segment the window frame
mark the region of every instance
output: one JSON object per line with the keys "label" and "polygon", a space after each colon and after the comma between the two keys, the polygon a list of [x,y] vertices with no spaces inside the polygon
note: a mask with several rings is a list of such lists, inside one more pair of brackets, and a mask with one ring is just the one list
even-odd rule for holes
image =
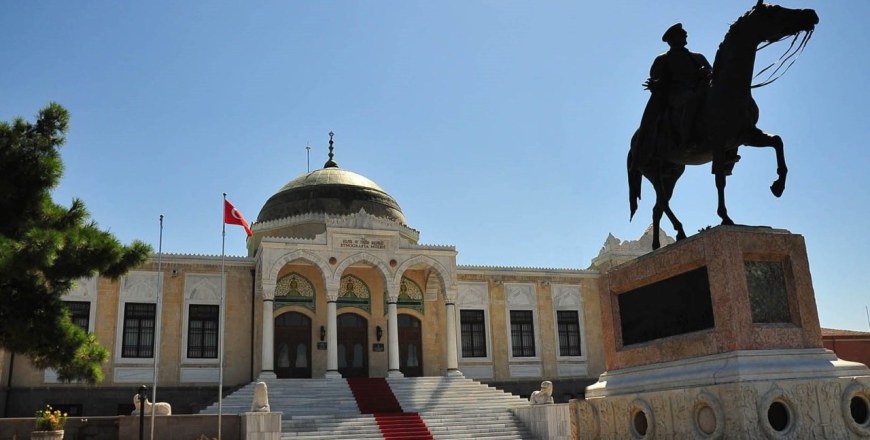
{"label": "window frame", "polygon": [[[464,364],[472,364],[476,366],[486,365],[491,367],[493,360],[492,356],[493,348],[493,344],[492,340],[493,330],[491,322],[489,298],[489,284],[486,282],[464,282],[459,284],[458,296],[456,303],[456,341],[458,349],[458,361]],[[461,315],[461,310],[483,310],[484,314],[484,319],[485,341],[487,349],[487,357],[464,357],[462,352]],[[460,365],[460,368],[467,368]]]}
{"label": "window frame", "polygon": [[[536,339],[534,312],[533,310],[515,309],[511,309],[508,314],[509,318],[508,324],[510,335],[510,356],[514,359],[535,359],[538,355],[538,346]],[[519,332],[518,337],[521,343],[519,348],[515,346],[515,324],[514,319],[515,313],[518,318],[523,313],[523,321],[518,323],[519,327]],[[531,354],[516,354],[518,348],[524,353],[526,349],[531,348]],[[526,338],[524,327],[527,325],[531,333],[528,338]],[[530,339],[530,347],[525,344],[524,339]]]}
{"label": "window frame", "polygon": [[[551,290],[554,296],[553,309],[553,316],[556,349],[556,356],[557,362],[583,362],[587,361],[587,335],[585,331],[585,308],[583,302],[582,289],[582,285],[576,284],[551,284]],[[558,311],[575,311],[577,314],[580,339],[580,356],[565,356],[561,355],[558,316]],[[572,295],[576,293],[576,296],[573,301],[566,301],[563,296],[556,293],[558,288],[564,291],[571,291]]]}
{"label": "window frame", "polygon": [[[583,337],[580,330],[580,324],[579,311],[575,310],[556,310],[556,329],[558,342],[558,357],[579,357],[583,355],[582,344]],[[576,327],[576,345],[572,345],[570,339],[570,329],[566,329],[564,333],[567,340],[565,345],[563,345],[563,323],[561,317],[566,314],[572,314],[573,320],[564,324],[567,326],[572,325]],[[569,354],[563,354],[563,347],[568,348]],[[577,354],[570,353],[576,348]]]}
{"label": "window frame", "polygon": [[[89,303],[88,326],[85,330],[89,333],[94,333],[96,326],[96,312],[98,301],[98,287],[100,279],[98,275],[77,280],[74,287],[60,298],[65,302],[84,302]],[[43,373],[43,383],[59,383],[56,371],[50,368],[46,368]]]}
{"label": "window frame", "polygon": [[[505,299],[505,330],[507,341],[508,357],[509,364],[516,366],[521,366],[525,364],[533,363],[537,366],[541,367],[543,346],[541,342],[541,337],[540,320],[538,314],[538,298],[537,283],[508,283],[504,283]],[[527,311],[532,313],[532,323],[533,337],[535,348],[535,352],[534,356],[514,356],[513,345],[513,336],[511,320],[511,311]]]}
{"label": "window frame", "polygon": [[[459,310],[460,342],[460,353],[462,359],[485,359],[489,358],[490,354],[488,343],[488,338],[486,314],[485,309],[480,309],[464,308]],[[475,321],[471,323],[472,325],[479,324],[480,328],[483,354],[478,356],[474,354],[475,349],[480,347],[474,346],[475,337],[475,329],[470,329],[470,338],[472,342],[471,355],[466,355],[466,348],[464,343],[465,339],[465,332],[464,328],[465,324],[462,318],[463,312],[472,312],[479,315],[479,321]]]}
{"label": "window frame", "polygon": [[[121,346],[120,357],[124,359],[134,359],[138,360],[145,359],[153,359],[155,351],[157,348],[156,343],[157,303],[143,303],[130,301],[124,303],[123,308],[121,338]],[[140,353],[144,347],[141,342],[143,331],[142,322],[148,318],[144,316],[145,307],[140,312],[143,316],[128,317],[128,306],[145,306],[150,306],[151,324],[151,351],[149,356],[144,356]],[[128,334],[128,319],[138,319],[137,332],[137,355],[133,356],[127,355],[126,351],[130,345],[127,344]]]}
{"label": "window frame", "polygon": [[[219,288],[221,281],[221,273],[196,273],[192,272],[184,274],[184,299],[182,313],[182,326],[181,343],[178,348],[182,366],[187,365],[204,365],[219,366],[221,336],[226,337],[221,326],[227,326],[220,305],[221,305]],[[190,312],[190,305],[211,305],[218,306],[218,358],[192,358],[188,356]],[[222,282],[227,283],[225,274]],[[211,287],[217,290],[212,291]]]}
{"label": "window frame", "polygon": [[[187,317],[186,326],[187,336],[185,345],[186,359],[211,360],[217,360],[219,356],[221,331],[220,312],[220,305],[210,304],[205,304],[191,303],[187,305]],[[195,329],[190,324],[194,322],[214,322],[213,335],[214,344],[213,347],[206,344],[207,334],[207,328],[203,326],[199,328],[200,332],[198,337],[200,344],[197,348],[203,353],[198,356],[191,356],[192,344],[192,333]],[[194,308],[205,310],[210,310],[208,318],[194,318]],[[205,356],[207,349],[214,349],[214,356]]]}
{"label": "window frame", "polygon": [[[70,313],[70,318],[73,323],[77,325],[85,331],[89,332],[92,326],[91,315],[91,311],[92,305],[91,301],[86,301],[68,300],[64,299],[63,301],[65,305]],[[75,322],[76,315],[74,308],[70,306],[75,304],[83,304],[87,305],[87,312],[84,317],[87,321],[87,325],[82,326]],[[78,316],[81,318],[81,315]]]}
{"label": "window frame", "polygon": [[[164,286],[163,298],[167,288],[163,283],[165,279],[164,275],[155,271],[130,271],[120,278],[118,292],[119,296],[115,318],[115,334],[114,351],[112,355],[115,366],[113,373],[115,383],[130,383],[141,382],[140,378],[127,376],[131,375],[145,377],[144,369],[138,368],[150,365],[153,370],[153,356],[149,358],[131,358],[122,356],[125,307],[126,303],[141,303],[154,304],[157,309],[157,286]],[[166,311],[164,306],[161,311],[165,316]]]}

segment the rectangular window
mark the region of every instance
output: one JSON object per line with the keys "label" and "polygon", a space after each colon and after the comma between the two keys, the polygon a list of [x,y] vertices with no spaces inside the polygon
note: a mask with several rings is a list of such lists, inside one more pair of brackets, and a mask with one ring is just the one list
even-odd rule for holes
{"label": "rectangular window", "polygon": [[219,305],[195,305],[191,304],[189,308],[188,323],[187,358],[204,358],[217,359],[218,353]]}
{"label": "rectangular window", "polygon": [[532,311],[510,310],[510,316],[512,351],[513,357],[535,357],[535,352],[534,327]]}
{"label": "rectangular window", "polygon": [[156,304],[126,303],[125,305],[122,347],[122,357],[127,358],[148,358],[153,357],[154,346],[155,314]]}
{"label": "rectangular window", "polygon": [[466,358],[477,357],[487,357],[485,322],[484,310],[461,310],[460,315],[462,350],[462,356]]}
{"label": "rectangular window", "polygon": [[71,319],[72,323],[80,327],[85,331],[89,331],[90,302],[66,301],[64,303],[70,311]]}
{"label": "rectangular window", "polygon": [[559,347],[561,356],[581,356],[579,317],[577,311],[557,311],[557,315],[559,338]]}

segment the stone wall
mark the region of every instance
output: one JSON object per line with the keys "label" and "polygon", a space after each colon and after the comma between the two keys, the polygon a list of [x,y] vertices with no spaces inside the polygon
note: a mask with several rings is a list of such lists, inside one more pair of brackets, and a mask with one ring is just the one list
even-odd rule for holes
{"label": "stone wall", "polygon": [[[154,438],[162,440],[183,440],[200,439],[203,434],[209,439],[217,438],[218,415],[173,415],[171,416],[157,416],[155,420],[154,433]],[[221,415],[221,440],[240,440],[241,434],[241,415]],[[139,438],[140,418],[133,416],[119,417],[118,438],[126,440]],[[144,438],[150,438],[151,434],[150,428],[151,424],[150,417],[145,416],[144,421]]]}

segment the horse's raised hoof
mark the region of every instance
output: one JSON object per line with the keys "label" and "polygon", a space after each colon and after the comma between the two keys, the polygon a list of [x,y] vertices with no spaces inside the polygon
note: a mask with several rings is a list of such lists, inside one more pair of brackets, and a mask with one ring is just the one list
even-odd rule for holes
{"label": "horse's raised hoof", "polygon": [[785,184],[784,180],[780,179],[777,179],[770,187],[770,189],[773,195],[778,198],[783,194],[785,188]]}

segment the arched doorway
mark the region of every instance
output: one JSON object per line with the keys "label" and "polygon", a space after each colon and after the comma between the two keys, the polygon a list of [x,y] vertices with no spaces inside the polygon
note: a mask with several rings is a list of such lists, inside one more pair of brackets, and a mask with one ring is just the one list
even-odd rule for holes
{"label": "arched doorway", "polygon": [[274,372],[278,378],[311,378],[311,345],[312,341],[311,326],[311,319],[303,314],[296,312],[286,312],[275,318],[274,331]]}
{"label": "arched doorway", "polygon": [[368,327],[367,320],[362,316],[352,313],[345,313],[337,317],[337,332],[338,344],[337,348],[338,364],[338,370],[344,378],[354,377],[368,377]]}
{"label": "arched doorway", "polygon": [[398,325],[399,352],[400,362],[400,371],[407,377],[416,377],[423,376],[422,333],[421,321],[413,316],[406,314],[401,314],[397,315]]}

